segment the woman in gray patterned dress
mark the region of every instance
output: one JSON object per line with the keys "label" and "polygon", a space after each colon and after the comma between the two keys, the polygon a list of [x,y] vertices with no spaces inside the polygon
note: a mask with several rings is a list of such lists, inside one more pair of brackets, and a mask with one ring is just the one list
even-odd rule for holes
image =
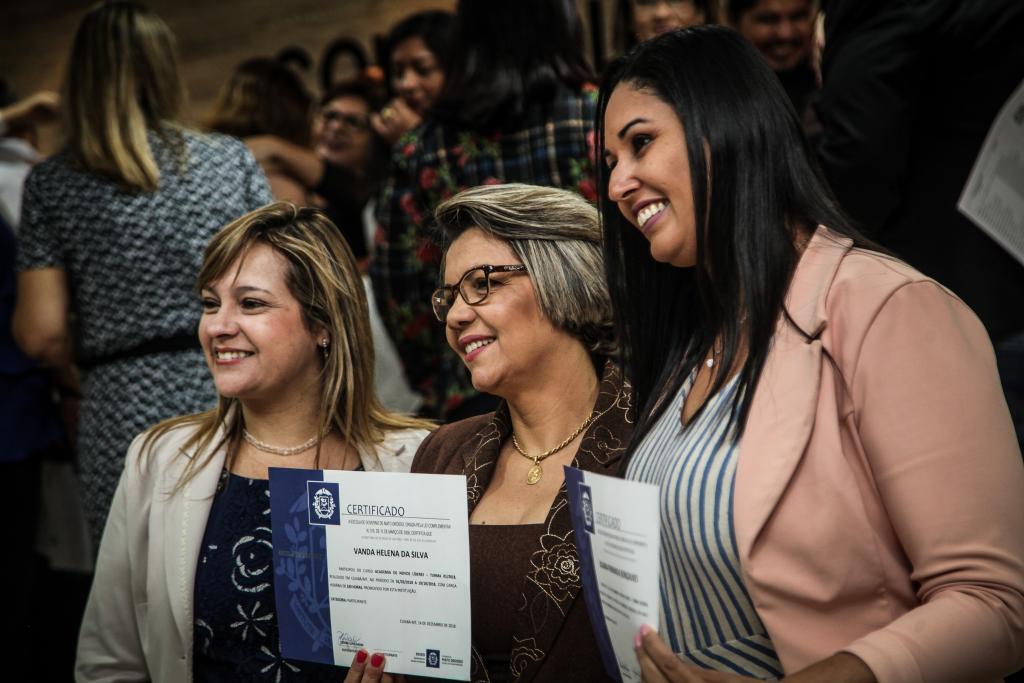
{"label": "woman in gray patterned dress", "polygon": [[93,540],[98,542],[131,438],[160,419],[210,408],[216,398],[195,334],[200,314],[192,289],[206,242],[224,224],[271,200],[266,180],[244,145],[230,137],[196,134],[179,123],[185,91],[178,73],[173,34],[157,15],[126,1],[96,6],[83,17],[74,41],[65,80],[66,146],[60,153],[36,166],[26,180],[18,268],[18,299],[13,328],[19,344],[29,354],[59,368],[77,364],[82,371],[82,399],[77,446],[84,504]]}

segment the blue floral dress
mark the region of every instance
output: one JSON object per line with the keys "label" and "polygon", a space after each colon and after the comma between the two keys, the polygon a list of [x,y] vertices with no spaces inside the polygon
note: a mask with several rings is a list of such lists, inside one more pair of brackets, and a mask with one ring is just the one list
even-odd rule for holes
{"label": "blue floral dress", "polygon": [[195,580],[194,673],[196,683],[247,681],[331,681],[335,683],[344,679],[348,669],[335,666],[282,658],[275,605],[269,482],[224,472],[212,505],[204,536]]}

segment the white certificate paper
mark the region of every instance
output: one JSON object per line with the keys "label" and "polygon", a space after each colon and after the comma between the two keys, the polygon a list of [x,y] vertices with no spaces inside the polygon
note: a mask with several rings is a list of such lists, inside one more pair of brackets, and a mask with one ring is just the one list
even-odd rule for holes
{"label": "white certificate paper", "polygon": [[1022,82],[1003,107],[991,127],[959,200],[958,209],[1019,261],[1024,264],[1024,82]]}
{"label": "white certificate paper", "polygon": [[386,654],[388,672],[469,681],[471,641],[468,522],[465,476],[270,468],[270,487],[275,593],[283,657],[348,666],[359,649]]}
{"label": "white certificate paper", "polygon": [[576,541],[581,561],[584,596],[605,669],[612,678],[621,681],[641,681],[641,674],[633,644],[635,636],[643,623],[658,629],[660,612],[659,589],[660,516],[658,488],[654,485],[623,480],[565,466],[565,478]]}

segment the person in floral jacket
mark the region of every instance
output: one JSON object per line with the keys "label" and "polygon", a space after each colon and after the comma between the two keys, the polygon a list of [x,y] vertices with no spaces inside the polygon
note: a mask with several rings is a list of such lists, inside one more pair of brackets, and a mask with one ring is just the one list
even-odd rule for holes
{"label": "person in floral jacket", "polygon": [[445,88],[426,122],[403,137],[394,148],[391,173],[377,205],[378,229],[371,272],[376,299],[411,383],[425,398],[422,415],[449,421],[493,410],[497,402],[474,391],[465,368],[447,348],[443,328],[432,315],[430,295],[438,287],[442,245],[432,228],[434,206],[465,188],[512,181],[570,189],[595,202],[593,122],[597,96],[590,70],[582,55],[580,23],[573,4],[531,0],[502,4],[459,2]]}

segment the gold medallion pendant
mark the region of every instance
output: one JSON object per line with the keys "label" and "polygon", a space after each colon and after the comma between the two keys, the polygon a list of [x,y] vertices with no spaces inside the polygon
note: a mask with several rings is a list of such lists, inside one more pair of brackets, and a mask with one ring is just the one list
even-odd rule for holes
{"label": "gold medallion pendant", "polygon": [[514,431],[511,434],[511,440],[514,448],[520,455],[533,461],[533,465],[528,471],[526,477],[526,481],[528,485],[535,485],[543,477],[543,472],[540,461],[563,449],[576,438],[596,419],[597,415],[592,415],[585,420],[577,429],[558,445],[542,453],[535,455],[531,455],[524,451],[519,444]]}

